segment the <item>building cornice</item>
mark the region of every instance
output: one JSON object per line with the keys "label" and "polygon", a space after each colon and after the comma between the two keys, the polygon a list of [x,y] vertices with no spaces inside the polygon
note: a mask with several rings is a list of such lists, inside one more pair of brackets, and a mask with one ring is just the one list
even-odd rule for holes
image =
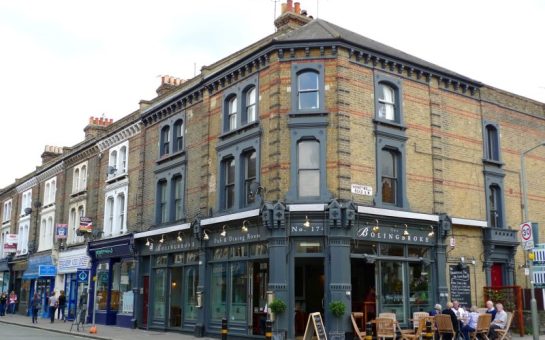
{"label": "building cornice", "polygon": [[60,173],[64,170],[64,161],[61,161],[61,162],[53,166],[41,173],[36,176],[36,179],[40,182],[41,182],[55,176]]}
{"label": "building cornice", "polygon": [[125,141],[141,132],[142,128],[142,122],[138,121],[138,122],[132,124],[120,130],[97,142],[96,147],[98,147],[98,151],[101,152]]}
{"label": "building cornice", "polygon": [[17,192],[20,193],[24,192],[38,184],[38,181],[36,177],[33,177],[29,179],[16,187]]}

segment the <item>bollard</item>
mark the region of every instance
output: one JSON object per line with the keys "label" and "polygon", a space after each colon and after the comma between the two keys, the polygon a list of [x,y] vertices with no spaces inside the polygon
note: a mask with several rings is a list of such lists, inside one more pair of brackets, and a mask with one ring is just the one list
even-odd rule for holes
{"label": "bollard", "polygon": [[222,320],[221,335],[221,339],[223,340],[227,340],[228,333],[227,320],[228,319],[224,318]]}
{"label": "bollard", "polygon": [[271,320],[267,320],[266,322],[265,335],[265,339],[268,340],[272,340],[272,322]]}
{"label": "bollard", "polygon": [[373,323],[369,322],[366,324],[366,328],[365,333],[366,331],[365,338],[367,340],[372,340],[372,324]]}
{"label": "bollard", "polygon": [[426,320],[426,326],[424,338],[427,339],[433,339],[433,335],[432,324],[431,320]]}

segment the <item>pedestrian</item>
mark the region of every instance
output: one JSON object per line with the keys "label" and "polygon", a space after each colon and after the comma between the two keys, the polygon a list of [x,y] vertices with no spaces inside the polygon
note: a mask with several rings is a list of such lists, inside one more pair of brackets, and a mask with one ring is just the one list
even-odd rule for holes
{"label": "pedestrian", "polygon": [[54,291],[52,291],[50,296],[49,299],[49,311],[50,319],[51,323],[54,323],[55,316],[55,312],[57,308],[58,304],[58,301]]}
{"label": "pedestrian", "polygon": [[7,305],[7,296],[5,292],[2,292],[0,296],[0,316],[5,316],[5,313]]}
{"label": "pedestrian", "polygon": [[32,316],[32,323],[38,323],[38,315],[41,308],[41,299],[39,294],[37,293],[35,293],[33,298],[31,302]]}
{"label": "pedestrian", "polygon": [[9,311],[11,314],[15,314],[15,311],[18,298],[16,293],[13,291],[12,291],[9,296]]}
{"label": "pedestrian", "polygon": [[[60,293],[58,300],[58,314],[57,318],[61,320],[62,319],[65,323],[66,321],[65,314],[66,302],[66,298],[64,290],[61,290]],[[62,318],[61,316],[62,314]]]}

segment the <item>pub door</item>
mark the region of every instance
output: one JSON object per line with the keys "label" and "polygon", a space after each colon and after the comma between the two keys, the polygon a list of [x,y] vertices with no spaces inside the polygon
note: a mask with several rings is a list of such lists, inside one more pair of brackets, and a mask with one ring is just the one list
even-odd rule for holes
{"label": "pub door", "polygon": [[495,287],[504,285],[503,276],[503,265],[500,263],[495,263],[492,265],[491,272],[491,286]]}
{"label": "pub door", "polygon": [[295,335],[299,336],[304,334],[306,324],[309,313],[320,312],[323,316],[324,292],[324,258],[295,258],[295,287],[294,291],[295,295]]}
{"label": "pub door", "polygon": [[143,298],[142,319],[142,325],[145,327],[149,326],[148,325],[149,299],[149,276],[144,276],[143,279]]}
{"label": "pub door", "polygon": [[375,263],[369,263],[364,259],[356,258],[352,258],[351,263],[351,272],[352,276],[351,279],[352,290],[351,294],[352,298],[352,312],[363,312],[362,328],[364,328],[365,323],[375,318],[376,316],[376,288]]}

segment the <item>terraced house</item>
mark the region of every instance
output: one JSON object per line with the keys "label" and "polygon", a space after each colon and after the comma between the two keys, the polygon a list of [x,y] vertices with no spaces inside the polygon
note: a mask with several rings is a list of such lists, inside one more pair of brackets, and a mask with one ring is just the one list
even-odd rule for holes
{"label": "terraced house", "polygon": [[[61,270],[60,259],[77,256],[98,280],[84,284],[98,303],[89,305],[99,323],[217,335],[225,318],[231,336],[262,338],[268,305],[274,298],[286,302],[287,312],[275,316],[275,329],[292,339],[303,334],[309,313],[322,312],[327,333],[351,333],[349,313],[337,320],[327,306],[339,300],[351,311],[364,311],[367,318],[379,312],[393,312],[402,326],[408,325],[414,311],[429,311],[434,304],[456,298],[466,304],[483,304],[483,286],[526,285],[517,226],[524,220],[544,224],[545,215],[540,206],[545,199],[543,182],[545,126],[545,105],[495,88],[367,38],[321,19],[313,19],[289,2],[275,22],[277,32],[203,69],[195,78],[187,80],[164,76],[155,99],[140,102],[140,109],[114,123],[91,120],[85,142],[62,153],[63,167],[32,174],[1,191],[3,230],[39,240],[36,252],[53,250],[52,260],[57,266],[55,289],[77,281],[72,267]],[[68,225],[68,239],[57,256],[47,218]],[[4,281],[16,286],[26,276],[15,256],[4,262]],[[32,188],[31,197],[55,197],[55,207],[43,204],[38,213],[22,196]],[[29,232],[14,221],[21,206],[31,207]],[[79,216],[92,219],[94,233],[77,236]],[[32,224],[36,213],[45,224]]]}

